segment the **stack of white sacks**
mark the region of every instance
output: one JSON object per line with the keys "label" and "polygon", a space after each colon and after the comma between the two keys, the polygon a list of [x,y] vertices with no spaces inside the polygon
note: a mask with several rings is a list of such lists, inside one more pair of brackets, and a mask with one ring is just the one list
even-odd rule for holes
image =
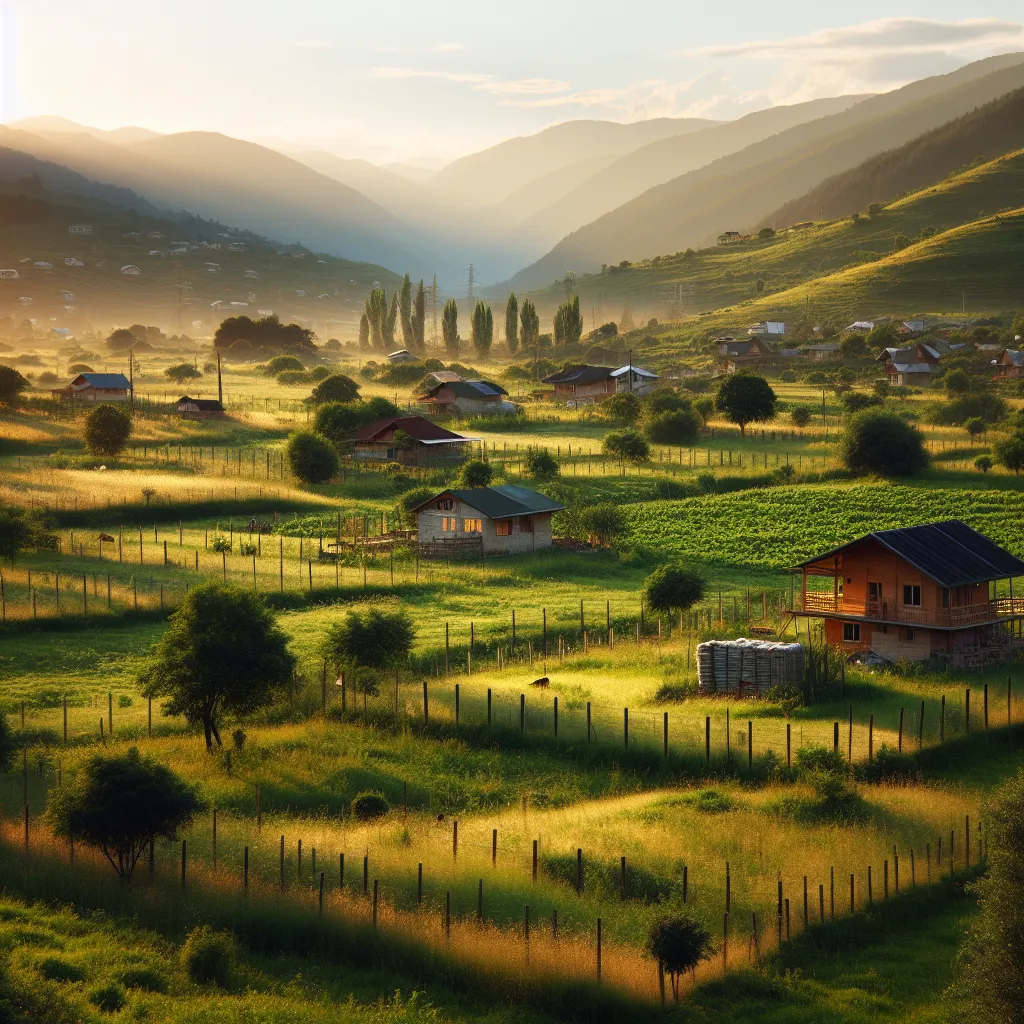
{"label": "stack of white sacks", "polygon": [[804,672],[804,649],[801,643],[787,643],[742,638],[728,641],[707,641],[697,646],[698,688],[700,694],[738,694],[762,696],[771,686],[780,685],[801,686]]}

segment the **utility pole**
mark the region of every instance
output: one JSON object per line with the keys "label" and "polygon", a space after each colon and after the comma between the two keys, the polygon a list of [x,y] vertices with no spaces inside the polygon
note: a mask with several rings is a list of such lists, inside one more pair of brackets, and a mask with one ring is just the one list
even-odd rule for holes
{"label": "utility pole", "polygon": [[217,375],[218,395],[218,399],[223,409],[223,392],[222,385],[221,362],[221,355],[219,349],[217,352]]}
{"label": "utility pole", "polygon": [[432,344],[436,350],[438,342],[437,327],[437,281],[435,272],[431,289],[432,326]]}
{"label": "utility pole", "polygon": [[130,407],[133,414],[134,410],[134,389],[133,385],[134,355],[134,350],[129,348],[129,389]]}

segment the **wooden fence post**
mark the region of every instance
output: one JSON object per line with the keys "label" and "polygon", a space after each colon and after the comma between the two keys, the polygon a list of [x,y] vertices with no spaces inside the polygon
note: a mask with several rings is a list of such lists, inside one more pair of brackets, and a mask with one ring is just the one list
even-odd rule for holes
{"label": "wooden fence post", "polygon": [[903,733],[904,725],[904,718],[905,710],[901,706],[899,714],[898,737],[898,751],[902,752]]}

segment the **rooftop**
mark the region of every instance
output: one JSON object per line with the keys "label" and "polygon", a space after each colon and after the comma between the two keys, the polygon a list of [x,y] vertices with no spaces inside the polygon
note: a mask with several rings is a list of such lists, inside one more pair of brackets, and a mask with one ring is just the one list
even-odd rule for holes
{"label": "rooftop", "polygon": [[613,368],[609,367],[582,364],[567,367],[561,371],[544,378],[542,383],[549,384],[571,384],[579,386],[598,382],[611,376]]}
{"label": "rooftop", "polygon": [[513,485],[501,485],[479,488],[446,490],[417,506],[417,511],[446,495],[451,495],[491,519],[510,518],[516,516],[558,511],[563,510],[566,506],[536,491]]}
{"label": "rooftop", "polygon": [[356,431],[351,440],[367,442],[377,440],[379,436],[390,429],[401,430],[420,443],[431,444],[465,442],[479,440],[455,433],[435,424],[421,416],[414,415],[402,417],[389,417],[374,422]]}

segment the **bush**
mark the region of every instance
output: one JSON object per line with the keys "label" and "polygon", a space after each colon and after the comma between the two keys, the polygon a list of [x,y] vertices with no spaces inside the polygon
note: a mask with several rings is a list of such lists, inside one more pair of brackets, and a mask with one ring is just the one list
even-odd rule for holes
{"label": "bush", "polygon": [[119,1011],[126,1005],[127,995],[122,985],[111,982],[92,989],[88,995],[89,1002],[105,1013],[115,1013]]}
{"label": "bush", "polygon": [[1018,475],[1024,467],[1024,435],[1018,432],[1004,440],[996,442],[994,449],[996,458],[1001,465]]}
{"label": "bush", "polygon": [[544,449],[528,449],[524,461],[524,467],[528,476],[538,479],[549,479],[558,475],[559,471],[557,460]]}
{"label": "bush", "polygon": [[176,382],[180,384],[187,380],[196,379],[202,377],[202,373],[190,363],[182,363],[164,369],[164,375]]}
{"label": "bush", "polygon": [[698,573],[680,564],[671,564],[660,567],[650,574],[645,581],[644,590],[647,604],[652,610],[670,612],[684,611],[700,601],[704,596],[706,585],[704,578]]}
{"label": "bush", "polygon": [[379,792],[366,791],[357,795],[351,802],[351,813],[358,821],[367,822],[376,820],[386,815],[390,809],[390,805],[387,799]]}
{"label": "bush", "polygon": [[180,952],[180,963],[182,968],[193,983],[200,985],[213,984],[223,988],[228,986],[236,955],[236,947],[233,937],[228,933],[215,931],[207,925],[200,925],[191,930]]}
{"label": "bush", "polygon": [[787,383],[795,383],[797,380],[797,375],[795,371],[791,369],[785,369],[780,375],[780,381]]}
{"label": "bush", "polygon": [[848,414],[852,414],[868,408],[876,407],[882,404],[881,400],[877,395],[851,391],[845,394],[842,399],[842,403],[845,410]]}
{"label": "bush", "polygon": [[18,370],[6,365],[0,365],[0,405],[10,406],[17,403],[23,391],[27,390],[31,384]]}
{"label": "bush", "polygon": [[232,549],[231,542],[228,536],[220,533],[215,533],[211,541],[211,547],[214,552],[219,553],[230,553]]}
{"label": "bush", "polygon": [[605,400],[598,407],[601,414],[610,419],[632,426],[636,424],[643,410],[643,405],[639,396],[632,392],[619,392]]}
{"label": "bush", "polygon": [[296,370],[283,370],[275,376],[278,383],[288,386],[296,386],[309,383],[311,378],[307,372]]}
{"label": "bush", "polygon": [[322,382],[331,376],[331,369],[324,365],[318,365],[309,371],[309,379],[316,384]]}
{"label": "bush", "polygon": [[644,433],[648,439],[656,443],[675,445],[691,445],[699,435],[702,424],[700,417],[690,407],[673,411],[666,411],[658,413],[645,422]]}
{"label": "bush", "polygon": [[610,502],[600,502],[586,509],[582,516],[582,524],[588,535],[596,537],[601,545],[609,545],[622,533],[625,527],[625,515],[620,505]]}
{"label": "bush", "polygon": [[712,493],[716,490],[717,484],[717,478],[713,472],[705,470],[697,474],[696,483],[701,493],[707,494]]}
{"label": "bush", "polygon": [[395,507],[396,518],[406,527],[412,527],[416,525],[413,511],[437,493],[437,488],[423,486],[413,489],[402,494]]}
{"label": "bush", "polygon": [[975,459],[974,464],[975,468],[986,474],[994,465],[992,458],[987,455],[982,455]]}
{"label": "bush", "polygon": [[85,419],[84,430],[84,440],[90,451],[98,455],[115,456],[126,447],[132,431],[132,420],[125,411],[112,405],[99,405],[89,411]]}
{"label": "bush", "polygon": [[797,406],[791,410],[790,417],[794,425],[801,429],[805,428],[810,422],[812,417],[812,412],[807,406]]}
{"label": "bush", "polygon": [[313,390],[310,401],[314,404],[319,405],[336,402],[343,403],[354,403],[358,401],[360,386],[349,377],[343,374],[334,374],[325,377]]}
{"label": "bush", "polygon": [[473,460],[464,464],[460,473],[460,482],[463,487],[470,488],[480,488],[489,486],[493,476],[493,469],[489,463],[478,460]]}
{"label": "bush", "polygon": [[247,739],[247,735],[243,728],[239,727],[232,731],[232,739],[233,745],[236,751],[241,752],[243,751]]}
{"label": "bush", "polygon": [[857,776],[865,781],[874,783],[907,782],[913,781],[917,773],[916,763],[912,755],[884,744],[874,754],[873,761],[857,766]]}
{"label": "bush", "polygon": [[647,461],[650,457],[650,446],[640,432],[632,428],[628,428],[623,430],[610,432],[606,435],[602,447],[605,453],[612,455],[622,461],[631,461],[638,464]]}
{"label": "bush", "polygon": [[899,416],[876,409],[865,409],[853,415],[849,420],[841,442],[841,456],[846,467],[856,473],[873,473],[885,476],[902,476],[915,474],[927,467],[928,459],[922,435],[919,430]]}
{"label": "bush", "polygon": [[933,406],[929,412],[929,419],[939,425],[963,425],[968,419],[979,418],[990,425],[1007,418],[1008,406],[1005,400],[998,395],[988,391],[979,391],[952,397],[947,401]]}
{"label": "bush", "polygon": [[39,962],[38,969],[41,975],[48,980],[60,982],[77,982],[85,979],[85,972],[82,968],[59,957],[48,957]]}
{"label": "bush", "polygon": [[278,355],[269,360],[264,368],[264,372],[269,376],[274,376],[284,371],[304,371],[306,366],[296,357],[292,355]]}
{"label": "bush", "polygon": [[661,918],[651,925],[646,942],[647,951],[670,978],[674,1000],[679,1001],[679,979],[713,954],[714,949],[710,934],[700,923],[685,915],[674,915]]}
{"label": "bush", "polygon": [[973,417],[965,421],[964,428],[970,437],[974,438],[983,435],[987,432],[988,426],[982,417]]}
{"label": "bush", "polygon": [[135,989],[157,993],[166,993],[169,988],[168,980],[163,974],[152,968],[143,966],[127,967],[118,973],[117,979],[126,989]]}
{"label": "bush", "polygon": [[305,430],[292,434],[287,444],[286,453],[292,473],[303,482],[309,484],[325,483],[337,474],[339,467],[339,459],[336,449],[326,438],[312,431]]}

